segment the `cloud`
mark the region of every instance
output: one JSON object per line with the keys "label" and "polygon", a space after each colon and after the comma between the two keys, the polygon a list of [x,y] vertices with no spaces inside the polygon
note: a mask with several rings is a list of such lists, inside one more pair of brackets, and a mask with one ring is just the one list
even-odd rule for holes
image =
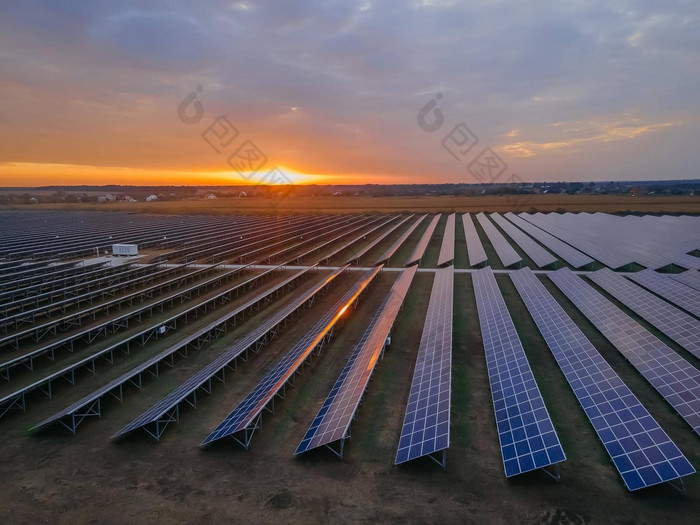
{"label": "cloud", "polygon": [[[226,113],[244,137],[256,141],[274,161],[304,172],[346,174],[381,182],[391,177],[457,182],[466,180],[466,162],[460,164],[441,148],[440,139],[456,124],[463,121],[479,136],[480,144],[498,147],[514,171],[527,180],[581,176],[572,159],[584,154],[590,166],[586,178],[653,177],[670,166],[685,170],[698,163],[696,148],[679,149],[679,145],[697,143],[700,82],[700,4],[696,2],[577,1],[545,4],[534,0],[478,2],[437,1],[331,2],[266,2],[249,0],[200,4],[180,1],[82,3],[29,1],[4,4],[0,18],[0,88],[0,162],[41,163],[197,172],[223,169],[225,162],[200,140],[202,128],[187,127],[176,118],[176,106],[199,84],[208,119]],[[437,91],[444,95],[440,103],[446,125],[431,135],[416,127],[416,113]],[[651,136],[653,152],[642,168],[632,163],[626,145],[635,146]]]}
{"label": "cloud", "polygon": [[[558,140],[553,138],[547,142],[524,141],[507,142],[496,147],[495,149],[511,157],[521,157],[526,158],[545,154],[550,151],[571,148],[578,146],[599,143],[605,143],[626,140],[631,140],[643,135],[662,131],[673,126],[684,126],[686,121],[651,123],[642,123],[639,118],[626,117],[612,120],[600,120],[572,122],[558,122],[551,125],[550,137],[562,137]],[[507,139],[521,136],[519,130],[514,130],[505,134],[502,138]]]}

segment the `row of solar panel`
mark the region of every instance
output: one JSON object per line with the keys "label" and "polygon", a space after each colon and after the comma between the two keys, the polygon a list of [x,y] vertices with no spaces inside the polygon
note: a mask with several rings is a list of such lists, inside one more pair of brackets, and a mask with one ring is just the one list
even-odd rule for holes
{"label": "row of solar panel", "polygon": [[[510,274],[517,288],[624,480],[630,490],[682,477],[694,471],[677,448],[546,290],[528,268]],[[492,273],[488,268],[474,273],[474,284],[482,330],[506,475],[510,476],[563,461],[565,457]],[[396,460],[397,464],[414,458],[444,450],[449,446],[449,386],[451,351],[451,336],[444,335],[452,326],[444,320],[451,319],[452,267],[437,273],[422,339]],[[326,409],[322,408],[297,453],[345,438],[351,420],[368,379],[367,361],[376,362],[377,343],[387,336],[388,329],[382,330],[376,344],[367,345],[387,305],[390,294],[370,325],[340,378],[338,387],[332,390]],[[247,419],[247,425],[231,427],[228,419],[222,423],[225,432],[218,428],[203,444],[248,428],[253,419]],[[365,357],[355,369],[362,372],[358,380],[350,373],[362,350],[369,346],[375,349],[374,357]],[[341,395],[342,402],[332,405],[347,380],[349,392]],[[558,353],[568,351],[568,366]],[[568,270],[561,270],[552,275],[574,275]],[[571,366],[572,358],[578,355],[578,366]],[[585,361],[580,358],[584,350],[588,355]],[[425,366],[426,357],[430,358],[430,366]],[[596,275],[605,275],[610,271],[604,270]],[[411,281],[400,286],[406,290]],[[448,303],[450,315],[445,317]],[[605,390],[599,387],[607,381]],[[433,326],[442,321],[440,328]]]}
{"label": "row of solar panel", "polygon": [[[531,405],[533,415],[531,416],[526,412],[527,419],[530,420],[534,418],[534,420],[529,422],[531,426],[534,422],[537,426],[536,430],[534,427],[529,430],[525,430],[525,435],[527,439],[526,447],[523,440],[518,440],[517,437],[522,437],[520,434],[511,436],[513,441],[511,443],[507,443],[508,437],[504,437],[502,441],[502,445],[505,441],[506,445],[503,447],[504,457],[504,464],[507,475],[515,473],[523,472],[532,468],[538,468],[538,466],[546,466],[559,461],[563,458],[563,450],[560,455],[553,437],[551,437],[551,433],[553,433],[553,425],[550,431],[547,421],[549,416],[542,412],[543,409],[545,413],[547,411],[542,402],[542,406],[535,400],[540,391],[532,392],[536,387],[535,383],[534,388],[527,374],[527,370],[529,367],[526,363],[526,357],[524,363],[521,358],[511,358],[501,359],[500,366],[497,359],[495,364],[496,375],[492,376],[490,370],[490,378],[492,381],[492,389],[494,386],[509,395],[511,387],[515,391],[518,387],[525,388],[528,394],[528,399],[531,399],[530,395],[534,396]],[[642,476],[640,469],[641,467],[637,466],[637,470],[633,471],[643,480],[641,486],[645,484],[654,484],[649,481],[653,480],[653,476],[646,470]],[[433,444],[436,440],[436,435],[449,441],[449,433],[446,437],[444,433],[437,434],[437,428],[433,434],[433,430],[429,434],[423,429],[421,436],[430,436],[426,439],[432,440]],[[510,425],[515,424],[516,429],[521,428],[517,425],[521,422],[518,418],[513,419],[509,416],[505,419],[510,429]],[[631,485],[639,484],[641,482],[632,480],[632,474],[629,474],[630,481],[625,476],[622,470],[620,471],[629,487]],[[426,443],[415,441],[412,446],[413,450],[417,451],[418,449],[417,445],[420,444],[420,448],[422,449],[426,448]],[[510,380],[512,379],[511,372],[516,369],[520,376],[514,383]],[[423,413],[423,416],[436,416],[435,421],[440,423],[444,426],[445,421],[439,421],[437,414],[429,413]],[[542,442],[545,446],[546,451],[543,453],[541,448],[537,448],[541,444],[534,438],[538,437],[542,438]],[[501,374],[505,374],[507,371],[509,375],[504,387],[501,380]],[[475,281],[475,290],[477,287],[476,283],[483,271],[476,273],[474,277]],[[662,317],[661,321],[665,321],[671,325],[677,319],[668,319]],[[608,275],[603,272],[598,272],[599,278],[601,280]],[[611,274],[617,278],[618,277],[628,284],[632,284],[622,278],[618,275],[608,271]],[[517,352],[517,348],[511,348],[510,351],[514,356]],[[487,305],[482,308],[496,308],[488,303],[484,303]],[[446,232],[444,239],[449,239],[449,232]],[[504,318],[502,311],[499,315],[502,322]],[[452,216],[452,228],[454,228],[454,216]],[[488,295],[482,288],[481,294]],[[454,238],[452,233],[452,245],[454,245]],[[486,346],[487,337],[484,335],[485,345]],[[490,289],[488,293],[493,294],[493,289]],[[488,332],[489,337],[493,335],[493,332]],[[484,329],[484,323],[482,320],[482,332]],[[682,332],[677,330],[676,333],[682,335]],[[645,425],[645,430],[653,430],[646,427]],[[477,294],[477,303],[479,303],[479,298]],[[495,300],[491,297],[490,301],[493,302]],[[497,410],[497,419],[498,421],[499,414]],[[680,472],[683,469],[677,470],[676,473]],[[508,343],[515,344],[512,340]],[[545,440],[544,436],[550,436]],[[487,352],[487,363],[488,361],[488,350]],[[439,412],[443,413],[446,411],[442,410]],[[547,448],[549,443],[551,449]],[[509,361],[512,364],[506,365]],[[496,398],[494,396],[494,405],[495,403]],[[409,447],[409,454],[412,447]],[[448,229],[449,227],[449,217],[448,219]],[[443,242],[443,249],[445,245],[445,242]],[[498,333],[499,337],[503,334]],[[501,324],[507,324],[507,321]],[[415,267],[413,267],[413,271],[415,271]],[[335,435],[332,431],[331,435]],[[412,432],[412,434],[416,434],[416,432]],[[512,274],[517,276],[517,273]],[[526,419],[526,416],[521,419]],[[526,427],[523,422],[523,427]],[[539,432],[539,437],[536,433]],[[534,452],[538,453],[536,456]],[[414,226],[417,226],[417,222]],[[376,358],[374,362],[376,364]],[[548,463],[545,461],[551,461]],[[495,302],[498,303],[497,299]],[[437,402],[435,405],[438,406]]]}

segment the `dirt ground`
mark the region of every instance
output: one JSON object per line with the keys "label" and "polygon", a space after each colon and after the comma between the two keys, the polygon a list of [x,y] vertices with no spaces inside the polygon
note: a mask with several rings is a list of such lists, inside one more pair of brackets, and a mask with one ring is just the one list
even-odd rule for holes
{"label": "dirt ground", "polygon": [[[397,273],[383,270],[354,310],[349,311],[333,339],[275,405],[275,414],[266,414],[248,452],[225,439],[204,450],[197,445],[241,401],[269,369],[362,274],[356,271],[340,276],[312,307],[286,326],[276,338],[229,376],[226,384],[215,383],[212,396],[199,395],[197,408],[182,408],[180,423],[169,427],[159,443],[140,431],[116,443],[110,437],[260,322],[327,274],[318,272],[203,349],[177,361],[174,368],[163,367],[160,377],[146,379],[142,389],[128,388],[123,403],[105,399],[103,417],[85,420],[74,437],[59,427],[37,435],[27,433],[33,425],[284,278],[279,276],[128,357],[120,356],[113,366],[99,365],[96,374],[83,373],[75,387],[58,387],[53,398],[32,398],[26,413],[0,418],[0,439],[5,457],[0,466],[0,505],[3,523],[268,523],[345,523],[368,522],[419,523],[626,524],[695,523],[700,512],[700,475],[687,477],[685,494],[664,485],[630,494],[625,487],[507,275],[496,277],[567,455],[558,484],[539,470],[507,480],[504,475],[471,279],[466,273],[455,275],[451,435],[446,472],[427,458],[395,468],[394,459],[434,274],[418,272],[392,332],[392,343],[377,367],[351,429],[343,462],[324,448],[296,457],[292,455]],[[671,408],[544,276],[541,280],[695,466],[700,469],[700,439]],[[401,267],[427,226],[427,219],[391,259],[391,266]],[[408,223],[373,248],[360,262],[368,265],[406,230]],[[444,226],[444,216],[421,265],[434,267]],[[464,268],[467,258],[461,221],[457,221],[455,265]],[[41,362],[36,373],[43,373],[78,359],[81,354],[62,354],[55,363]],[[34,374],[25,373],[0,386],[0,396],[29,381]],[[698,367],[699,361],[656,332],[658,336]],[[94,351],[113,339],[96,340]]]}

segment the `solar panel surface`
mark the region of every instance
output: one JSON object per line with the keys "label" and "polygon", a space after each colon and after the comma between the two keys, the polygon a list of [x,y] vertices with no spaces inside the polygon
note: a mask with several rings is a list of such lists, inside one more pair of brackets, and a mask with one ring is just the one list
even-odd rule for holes
{"label": "solar panel surface", "polygon": [[257,417],[291,377],[301,366],[305,360],[329,332],[347,309],[351,306],[379,272],[381,267],[374,267],[363,274],[360,278],[283,357],[245,398],[202,442],[200,446],[205,446],[212,442],[242,431],[255,425]]}
{"label": "solar panel surface", "polygon": [[436,272],[419,348],[395,462],[397,464],[444,450],[449,447],[452,349],[452,329],[454,270],[451,266]]}
{"label": "solar panel surface", "polygon": [[427,216],[427,214],[421,216],[417,218],[405,232],[376,260],[375,264],[379,264],[388,261],[401,246],[411,234],[422,222]]}
{"label": "solar panel surface", "polygon": [[668,274],[669,277],[698,291],[700,291],[700,271],[696,270],[690,270],[677,274]]}
{"label": "solar panel surface", "polygon": [[438,222],[439,222],[441,214],[434,215],[426,230],[406,262],[406,266],[413,264],[418,263],[423,256],[433,234]]}
{"label": "solar panel surface", "polygon": [[700,434],[700,372],[688,362],[599,293],[568,268],[563,268],[547,275],[554,283],[616,348],[674,408],[696,432]]}
{"label": "solar panel surface", "polygon": [[556,263],[558,259],[546,250],[516,226],[497,213],[490,213],[491,219],[503,229],[506,233],[532,260],[540,268],[551,265]]}
{"label": "solar panel surface", "polygon": [[487,256],[477,232],[470,213],[463,213],[462,218],[469,261],[469,266],[475,266],[487,262]]}
{"label": "solar panel surface", "polygon": [[520,213],[519,217],[542,229],[591,257],[612,268],[618,268],[632,263],[633,259],[613,249],[601,245],[595,241],[595,236],[583,231],[579,228],[572,227],[562,216],[556,213],[545,214],[541,213],[530,214],[526,213]]}
{"label": "solar panel surface", "polygon": [[629,275],[629,278],[667,300],[673,303],[696,316],[700,318],[700,292],[665,275],[656,272],[648,269]]}
{"label": "solar panel surface", "polygon": [[609,269],[605,268],[587,275],[587,277],[626,306],[695,356],[700,358],[700,321],[688,314]]}
{"label": "solar panel surface", "polygon": [[593,259],[554,236],[516,215],[511,212],[507,212],[504,217],[536,239],[550,250],[575,268],[580,268],[594,262]]}
{"label": "solar panel surface", "polygon": [[391,328],[416,272],[418,266],[412,266],[402,271],[351,354],[351,356],[331,390],[327,398],[298,447],[295,454],[299,454],[346,438],[353,417],[375,367],[383,350]]}
{"label": "solar panel surface", "polygon": [[577,326],[528,267],[509,274],[511,279],[586,414],[627,487],[631,491],[680,478],[696,471],[674,443]]}
{"label": "solar panel surface", "polygon": [[497,229],[484,213],[478,213],[477,218],[498,256],[503,266],[508,267],[520,263],[522,259],[505,238]]}
{"label": "solar panel surface", "polygon": [[237,358],[263,338],[272,329],[293,313],[347,268],[341,267],[306,291],[272,315],[232,345],[224,350],[219,356],[187,379],[171,392],[133,420],[114,435],[111,439],[117,439],[137,429],[162,421],[168,414],[184,400]]}
{"label": "solar panel surface", "polygon": [[[347,264],[356,261],[366,254],[390,235],[403,224],[411,218],[414,215],[412,214],[405,217],[401,219],[401,220],[381,234],[375,239],[368,244],[364,246],[361,250],[346,260],[344,264]],[[377,265],[382,261],[377,261]]]}
{"label": "solar panel surface", "polygon": [[453,213],[448,215],[442,241],[437,263],[438,266],[442,266],[451,262],[454,258],[455,227],[455,214]]}
{"label": "solar panel surface", "polygon": [[472,273],[478,313],[491,388],[495,417],[506,477],[512,476],[562,462],[566,457],[543,400],[518,335],[490,267]]}

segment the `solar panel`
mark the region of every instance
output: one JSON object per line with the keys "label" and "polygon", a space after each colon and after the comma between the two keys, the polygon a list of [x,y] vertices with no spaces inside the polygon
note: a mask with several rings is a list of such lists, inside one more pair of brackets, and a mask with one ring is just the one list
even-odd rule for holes
{"label": "solar panel", "polygon": [[578,236],[587,238],[597,246],[601,252],[615,253],[631,262],[635,262],[648,268],[656,269],[674,263],[682,267],[700,269],[700,259],[686,254],[700,245],[695,231],[700,230],[700,222],[697,218],[692,222],[681,221],[650,216],[638,217],[630,215],[623,217],[600,212],[561,215],[559,220],[567,228]]}
{"label": "solar panel", "polygon": [[509,274],[511,279],[592,425],[628,489],[632,491],[660,483],[675,480],[695,472],[694,468],[674,443],[577,326],[528,267]]}
{"label": "solar panel", "polygon": [[[190,404],[196,404],[196,391],[206,385],[210,386],[207,391],[211,392],[211,380],[237,358],[242,355],[247,355],[248,349],[262,346],[267,340],[271,331],[311,299],[322,289],[346,269],[345,265],[337,270],[270,316],[235,343],[224,350],[218,357],[198,371],[166,396],[160,400],[116,433],[111,439],[118,439],[137,429],[142,428],[158,441],[168,423],[179,422],[179,404],[192,396],[194,402]],[[299,271],[296,276],[309,269]]]}
{"label": "solar panel", "polygon": [[556,263],[558,259],[546,250],[526,234],[496,212],[489,215],[506,233],[532,260],[540,268],[548,266]]}
{"label": "solar panel", "polygon": [[677,274],[668,274],[668,278],[669,277],[698,291],[700,291],[700,271],[694,270],[690,270]]}
{"label": "solar panel", "polygon": [[547,275],[555,284],[616,348],[688,423],[696,432],[700,434],[700,372],[688,362],[635,321],[566,267]]}
{"label": "solar panel", "polygon": [[462,216],[463,225],[469,261],[469,265],[473,267],[481,264],[487,262],[487,257],[470,214],[465,212]]}
{"label": "solar panel", "polygon": [[98,301],[135,289],[141,290],[150,285],[174,273],[171,268],[163,268],[158,265],[149,265],[130,270],[134,274],[131,279],[127,279],[122,282],[112,282],[93,290],[83,290],[79,293],[71,294],[63,298],[54,298],[42,305],[32,305],[28,308],[22,308],[10,314],[0,318],[0,329],[4,331],[12,329],[17,329],[24,324],[35,324],[43,317],[50,317],[57,312],[65,314],[68,310],[81,308],[84,304],[91,305]]}
{"label": "solar panel", "polygon": [[[396,224],[390,227],[390,228],[368,244],[350,258],[346,260],[344,264],[347,264],[358,260],[395,231],[398,228],[412,217],[414,216],[412,214],[402,219]],[[375,264],[379,264],[382,262],[380,261]]]}
{"label": "solar panel", "polygon": [[[349,436],[349,428],[372,373],[385,347],[386,340],[418,267],[412,266],[402,271],[357,344],[319,412],[294,453],[299,454],[318,447],[326,446],[342,459],[344,443]],[[330,445],[338,440],[340,443],[339,451],[334,450]]]}
{"label": "solar panel", "polygon": [[455,214],[453,213],[448,215],[442,241],[437,263],[438,266],[446,265],[454,260],[455,229]]}
{"label": "solar panel", "polygon": [[520,217],[565,242],[589,256],[612,268],[619,268],[634,262],[632,258],[613,249],[596,242],[595,234],[599,231],[594,229],[590,232],[583,231],[580,227],[574,227],[569,223],[570,219],[557,213],[551,213],[547,214],[539,213],[532,214],[520,213]]}
{"label": "solar panel", "polygon": [[594,260],[556,237],[519,217],[511,212],[507,212],[504,217],[536,239],[550,250],[575,268],[581,268],[594,262]]}
{"label": "solar panel", "polygon": [[700,292],[669,277],[648,269],[629,275],[629,278],[667,300],[673,303],[696,316],[700,318]]}
{"label": "solar panel", "polygon": [[497,428],[506,478],[559,463],[566,459],[564,452],[536,382],[518,335],[490,266],[472,273],[475,294],[488,371]]}
{"label": "solar panel", "polygon": [[476,217],[492,245],[503,266],[508,267],[522,262],[520,255],[514,250],[510,244],[487,217],[484,213],[479,213]]}
{"label": "solar panel", "polygon": [[[100,416],[99,400],[106,394],[110,393],[121,401],[122,397],[123,385],[131,383],[141,388],[142,376],[145,372],[154,370],[157,377],[160,364],[164,362],[172,366],[177,353],[186,355],[188,347],[198,347],[211,339],[212,335],[225,331],[228,323],[233,323],[239,317],[270,300],[273,295],[304,274],[298,272],[294,276],[279,283],[271,288],[266,289],[235,309],[225,312],[207,325],[189,335],[180,338],[172,344],[106,384],[95,390],[71,405],[36,425],[31,431],[59,422],[68,428],[74,435],[81,421],[88,416]],[[73,384],[75,370],[81,366],[88,366],[91,362],[93,373],[95,360],[102,356],[109,357],[120,347],[130,348],[129,342],[135,343],[140,334],[146,334],[155,328],[151,327],[132,337],[114,344],[89,356],[65,369],[45,378],[43,382],[49,381],[70,375]],[[208,309],[205,303],[216,304],[217,299],[230,292],[229,298],[238,289],[244,290],[261,276],[257,276],[188,309],[194,311],[201,308],[205,313]],[[160,326],[173,326],[177,323],[167,323]],[[0,408],[4,403],[4,399],[0,399]],[[14,393],[13,400],[18,395]],[[113,393],[118,390],[118,395]]]}
{"label": "solar panel", "polygon": [[436,214],[432,219],[420,240],[407,260],[405,265],[409,266],[416,263],[419,263],[424,254],[440,218],[440,214]]}
{"label": "solar panel", "polygon": [[[94,372],[96,363],[102,359],[113,363],[114,352],[121,351],[128,354],[136,348],[145,346],[149,340],[158,338],[163,327],[168,331],[197,318],[219,304],[229,302],[233,296],[252,287],[257,282],[272,274],[277,269],[269,269],[243,282],[198,302],[184,310],[180,310],[166,319],[161,319],[139,331],[108,346],[95,351],[63,368],[56,371],[5,396],[0,399],[0,418],[11,409],[26,410],[27,395],[33,391],[40,390],[51,398],[54,382],[66,380],[74,386],[77,371],[83,368],[87,368]],[[172,356],[181,345],[175,345],[154,356],[115,380],[115,386],[130,380],[151,365]],[[275,288],[264,291],[257,299],[262,300]],[[87,396],[86,402],[97,398],[91,397],[94,393]],[[187,344],[186,339],[180,339],[180,343]],[[243,268],[237,268],[234,272],[239,272]],[[78,402],[75,408],[82,408]],[[186,289],[179,293],[188,293]]]}
{"label": "solar panel", "polygon": [[[445,451],[449,447],[450,423],[453,296],[454,270],[451,266],[436,272],[421,339],[409,395],[395,462],[396,465],[424,456],[429,456],[445,468]],[[433,454],[443,451],[441,459],[436,459]]]}
{"label": "solar panel", "polygon": [[[390,216],[389,218],[381,222],[377,225],[368,230],[361,233],[357,236],[339,246],[323,257],[320,262],[328,261],[342,252],[348,249],[361,240],[365,239],[376,231],[395,220],[397,216]],[[379,220],[381,220],[381,218],[369,223],[372,225]]]}
{"label": "solar panel", "polygon": [[[205,446],[217,440],[230,436],[247,450],[254,431],[260,427],[259,419],[263,411],[303,364],[313,351],[328,338],[335,325],[345,312],[357,299],[379,272],[381,267],[374,267],[363,274],[360,278],[280,360],[245,398],[203,441],[200,446]],[[235,435],[240,433],[244,433],[240,439]]]}
{"label": "solar panel", "polygon": [[609,269],[605,268],[596,272],[588,274],[588,278],[677,343],[700,359],[700,321],[635,284]]}
{"label": "solar panel", "polygon": [[388,261],[406,240],[427,216],[427,213],[417,218],[413,223],[384,253],[377,260],[374,264],[379,264]]}

